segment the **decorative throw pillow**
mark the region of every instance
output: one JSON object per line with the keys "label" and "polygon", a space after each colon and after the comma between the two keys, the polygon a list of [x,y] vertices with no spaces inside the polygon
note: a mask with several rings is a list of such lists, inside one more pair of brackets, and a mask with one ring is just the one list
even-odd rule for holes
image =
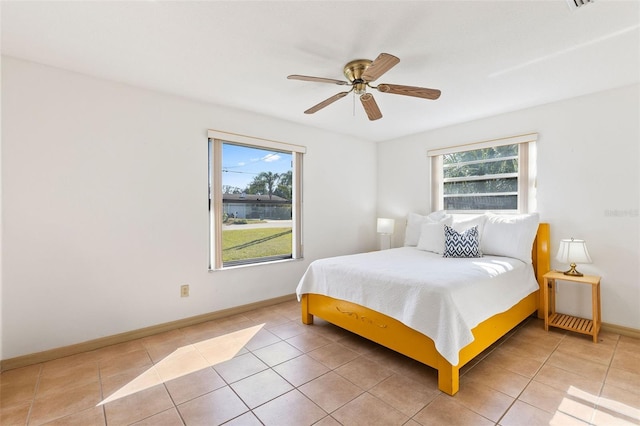
{"label": "decorative throw pillow", "polygon": [[461,233],[449,226],[445,224],[445,249],[443,257],[468,258],[482,257],[480,250],[478,226],[474,226]]}

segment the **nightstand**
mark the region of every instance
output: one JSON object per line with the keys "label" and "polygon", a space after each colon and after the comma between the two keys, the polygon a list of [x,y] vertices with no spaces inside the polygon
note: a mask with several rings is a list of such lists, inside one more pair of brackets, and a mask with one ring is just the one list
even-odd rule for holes
{"label": "nightstand", "polygon": [[[601,325],[600,279],[600,276],[586,275],[578,277],[574,276],[566,275],[558,271],[551,271],[543,275],[544,281],[543,294],[545,330],[548,331],[550,326],[572,331],[593,336],[593,342],[596,344]],[[556,295],[556,280],[580,283],[580,284],[591,285],[592,289],[592,319],[590,320],[569,315],[557,313],[555,309]]]}

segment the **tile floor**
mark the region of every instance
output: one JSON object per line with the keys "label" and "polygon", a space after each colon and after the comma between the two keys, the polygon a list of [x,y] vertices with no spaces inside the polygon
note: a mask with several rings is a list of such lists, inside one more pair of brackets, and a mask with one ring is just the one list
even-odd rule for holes
{"label": "tile floor", "polygon": [[314,326],[301,325],[298,302],[293,301],[41,364],[3,372],[0,376],[0,424],[5,425],[279,425],[548,425],[640,425],[640,340],[602,332],[599,344],[593,344],[590,338],[555,330],[546,333],[540,320],[529,319],[463,369],[460,392],[454,398],[437,391],[436,371],[320,320]]}

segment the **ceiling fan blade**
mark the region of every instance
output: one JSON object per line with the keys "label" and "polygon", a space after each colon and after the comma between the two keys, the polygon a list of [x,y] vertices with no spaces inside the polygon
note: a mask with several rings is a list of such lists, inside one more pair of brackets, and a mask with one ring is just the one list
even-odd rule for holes
{"label": "ceiling fan blade", "polygon": [[433,100],[437,99],[441,96],[441,91],[436,89],[432,89],[419,87],[400,85],[388,84],[380,84],[376,87],[379,92],[410,96]]}
{"label": "ceiling fan blade", "polygon": [[350,92],[341,92],[331,97],[304,111],[305,114],[312,114],[320,110],[334,102],[342,98],[348,94]]}
{"label": "ceiling fan blade", "polygon": [[392,55],[385,53],[381,53],[367,68],[363,74],[361,78],[366,81],[370,82],[374,81],[400,62],[400,59]]}
{"label": "ceiling fan blade", "polygon": [[352,84],[346,81],[327,78],[307,76],[301,75],[290,75],[286,78],[294,80],[310,81],[314,82],[331,83],[339,85],[349,85]]}
{"label": "ceiling fan blade", "polygon": [[373,96],[369,93],[366,93],[362,95],[361,94],[360,99],[365,111],[370,121],[376,120],[382,118],[382,114]]}

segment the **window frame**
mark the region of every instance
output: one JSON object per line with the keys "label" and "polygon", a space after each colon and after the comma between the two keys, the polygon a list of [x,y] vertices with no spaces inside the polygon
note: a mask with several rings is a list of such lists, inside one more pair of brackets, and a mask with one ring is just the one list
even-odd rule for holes
{"label": "window frame", "polygon": [[[538,137],[537,133],[526,134],[464,144],[443,148],[428,150],[426,155],[430,158],[431,194],[431,203],[432,211],[444,210],[444,176],[443,155],[509,145],[518,145],[518,175],[517,208],[496,210],[502,213],[528,213],[536,210],[536,145]],[[447,210],[452,213],[472,214],[484,212],[488,210]]]}
{"label": "window frame", "polygon": [[[302,185],[303,155],[306,151],[306,147],[277,141],[215,130],[208,130],[209,204],[209,270],[212,271],[294,260],[303,258],[302,223]],[[264,149],[290,153],[292,157],[292,254],[290,258],[275,257],[265,257],[255,261],[240,262],[225,266],[222,260],[222,224],[223,210],[222,147],[223,143],[228,143],[258,149]]]}

